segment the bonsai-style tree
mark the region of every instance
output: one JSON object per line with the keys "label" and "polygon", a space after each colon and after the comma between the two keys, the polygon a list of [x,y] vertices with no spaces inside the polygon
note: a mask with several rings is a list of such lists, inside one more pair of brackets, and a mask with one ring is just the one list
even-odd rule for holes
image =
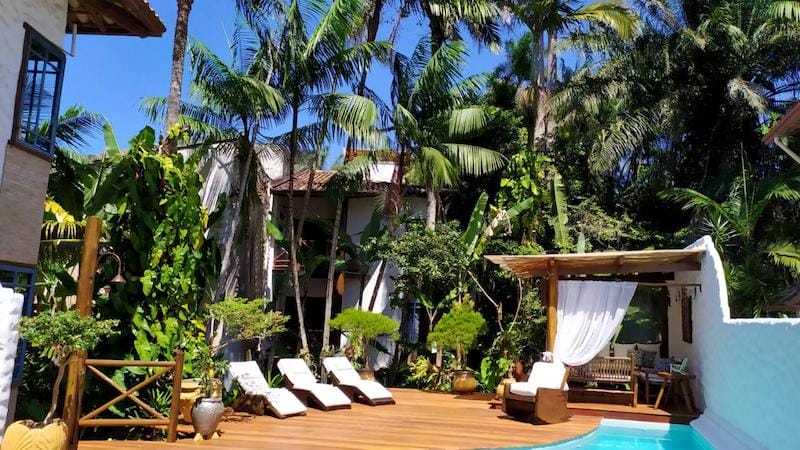
{"label": "bonsai-style tree", "polygon": [[468,351],[474,348],[477,344],[478,337],[487,331],[487,322],[479,312],[474,311],[472,302],[466,299],[455,304],[449,312],[443,315],[441,319],[436,325],[433,332],[428,335],[428,344],[436,344],[439,348],[454,350],[456,354],[456,370],[462,370],[466,367],[465,362]]}
{"label": "bonsai-style tree", "polygon": [[226,338],[217,345],[209,347],[210,352],[199,355],[198,363],[201,374],[200,384],[205,396],[211,396],[215,376],[225,370],[227,366],[226,362],[219,360],[218,355],[223,348],[231,343],[259,338],[264,339],[286,331],[286,323],[290,319],[279,312],[267,310],[269,300],[262,298],[252,299],[230,297],[207,306],[211,317],[224,323],[226,330]]}
{"label": "bonsai-style tree", "polygon": [[366,367],[369,360],[369,347],[375,347],[377,339],[384,336],[396,341],[399,337],[399,324],[392,319],[382,314],[362,310],[355,308],[349,308],[338,314],[330,323],[330,327],[341,331],[347,335],[349,345],[352,349],[354,362]]}
{"label": "bonsai-style tree", "polygon": [[98,320],[92,317],[82,317],[74,310],[51,313],[42,313],[36,316],[22,318],[20,326],[20,334],[22,338],[28,340],[30,346],[41,351],[44,356],[49,357],[58,370],[52,393],[50,409],[42,422],[43,427],[52,423],[59,398],[60,385],[63,378],[66,364],[71,353],[77,351],[91,351],[104,338],[115,333],[114,329],[118,324],[118,320]]}

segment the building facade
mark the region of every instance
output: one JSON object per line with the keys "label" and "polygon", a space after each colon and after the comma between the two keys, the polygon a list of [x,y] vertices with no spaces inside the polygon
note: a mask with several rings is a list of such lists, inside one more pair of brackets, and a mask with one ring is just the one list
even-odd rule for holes
{"label": "building facade", "polygon": [[[4,287],[13,289],[25,297],[23,315],[31,312],[43,212],[49,174],[55,151],[55,134],[60,105],[61,88],[69,53],[63,46],[69,33],[74,44],[79,34],[93,34],[147,37],[162,35],[166,28],[146,0],[0,0],[0,212],[0,283]],[[20,351],[13,378],[15,383],[21,378]],[[0,380],[0,390],[8,389],[8,380]],[[11,406],[15,402],[11,388]]]}

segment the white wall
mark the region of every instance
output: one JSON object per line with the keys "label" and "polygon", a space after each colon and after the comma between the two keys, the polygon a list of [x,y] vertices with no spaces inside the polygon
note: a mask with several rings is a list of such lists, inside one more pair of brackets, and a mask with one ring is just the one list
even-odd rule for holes
{"label": "white wall", "polygon": [[24,303],[23,295],[14,293],[11,289],[5,289],[0,284],[0,441],[1,443],[10,411],[11,384],[12,380],[19,336],[18,327]]}
{"label": "white wall", "polygon": [[[352,198],[348,200],[346,233],[356,242],[360,242],[360,234],[369,222],[373,212],[377,206],[377,197],[364,197],[362,198]],[[388,263],[378,290],[373,311],[381,312],[395,320],[399,323],[402,318],[402,310],[391,308],[390,295],[395,290],[395,284],[392,278],[400,272],[394,264]],[[345,285],[345,291],[342,301],[342,308],[354,307],[359,303],[360,280],[355,277],[347,277]],[[361,297],[361,303],[365,309],[369,304],[378,279],[378,268],[380,264],[376,262],[370,269],[365,281],[364,291]],[[415,215],[424,217],[426,209],[425,199],[410,196],[405,198],[406,207]],[[374,369],[388,366],[390,362],[390,355],[380,354],[371,364]],[[388,342],[381,342],[392,354],[395,344]],[[346,343],[346,339],[342,336],[341,346]]]}
{"label": "white wall", "polygon": [[0,182],[2,182],[2,174],[5,160],[6,144],[9,141],[13,119],[15,99],[22,56],[25,31],[22,24],[27,22],[37,31],[57,46],[61,46],[65,35],[67,0],[0,0]]}
{"label": "white wall", "polygon": [[[676,282],[703,284],[693,303],[693,344],[683,343],[679,332],[670,334],[670,352],[690,357],[689,370],[697,375],[693,388],[698,405],[705,413],[691,424],[720,449],[751,448],[787,449],[800,447],[800,392],[795,383],[800,372],[800,319],[731,319],[725,278],[721,260],[709,237],[704,237],[689,248],[705,248],[701,272],[676,273]],[[669,308],[678,311],[676,321],[680,323],[680,308]]]}

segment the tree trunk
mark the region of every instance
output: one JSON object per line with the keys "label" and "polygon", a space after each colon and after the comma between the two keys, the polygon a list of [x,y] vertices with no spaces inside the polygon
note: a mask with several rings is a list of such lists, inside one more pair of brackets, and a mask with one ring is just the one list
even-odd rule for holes
{"label": "tree trunk", "polygon": [[371,299],[367,311],[373,312],[373,309],[376,302],[378,292],[382,283],[383,278],[387,263],[385,259],[380,262],[378,269],[378,274],[375,285],[372,292]]}
{"label": "tree trunk", "polygon": [[290,248],[290,265],[292,276],[292,283],[294,291],[300,337],[301,339],[301,352],[308,352],[308,343],[304,319],[303,307],[299,281],[299,269],[297,261],[297,244],[298,238],[295,233],[294,218],[294,179],[295,171],[294,167],[298,148],[298,142],[297,131],[298,125],[299,105],[295,102],[292,109],[292,128],[290,142],[289,175],[288,210],[288,221]]}
{"label": "tree trunk", "polygon": [[[165,124],[164,136],[167,137],[173,124],[177,123],[179,118],[185,57],[188,29],[188,24],[190,12],[193,4],[193,0],[177,0],[177,14],[173,44],[171,77],[167,102],[167,110]],[[162,147],[163,154],[170,154],[174,152],[175,146],[174,140],[167,139],[167,145]]]}
{"label": "tree trunk", "polygon": [[[244,199],[244,195],[247,189],[247,182],[251,164],[252,164],[253,153],[251,144],[248,141],[246,155],[243,161],[240,154],[239,161],[240,161],[238,174],[239,178],[239,182],[238,191],[235,199],[229,210],[229,219],[227,222],[227,231],[223,247],[220,274],[215,293],[214,300],[231,293],[233,286],[233,247],[238,238],[239,232],[239,225],[241,218],[241,209]],[[239,146],[243,146],[242,141]],[[241,153],[242,148],[238,149]]]}
{"label": "tree trunk", "polygon": [[336,259],[338,247],[338,242],[343,205],[343,199],[340,197],[337,202],[334,224],[332,234],[331,247],[329,255],[329,268],[328,266],[325,304],[323,324],[323,329],[322,344],[323,352],[327,348],[330,342],[329,335],[330,331],[330,327],[329,323],[331,318],[335,273]]}
{"label": "tree trunk", "polygon": [[53,388],[51,399],[51,405],[49,410],[46,416],[42,422],[46,425],[52,423],[58,403],[61,383],[64,376],[65,370],[65,366],[66,362],[61,362],[56,366],[58,367],[57,376]]}
{"label": "tree trunk", "polygon": [[427,191],[427,202],[426,225],[427,229],[435,229],[436,224],[437,212],[437,196],[436,192],[434,188],[429,187]]}

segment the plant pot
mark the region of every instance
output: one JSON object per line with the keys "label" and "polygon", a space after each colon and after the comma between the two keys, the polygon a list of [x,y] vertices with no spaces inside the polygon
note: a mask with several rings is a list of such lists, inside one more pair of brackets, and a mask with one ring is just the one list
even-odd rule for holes
{"label": "plant pot", "polygon": [[512,383],[516,382],[515,378],[510,377],[506,377],[500,381],[496,389],[496,395],[498,399],[499,399],[503,398],[505,390],[505,386],[508,384],[512,384]]}
{"label": "plant pot", "polygon": [[192,420],[192,424],[196,433],[207,439],[211,437],[215,432],[223,414],[224,406],[221,398],[198,398],[196,401],[191,413]]}
{"label": "plant pot", "polygon": [[65,423],[57,420],[50,424],[43,427],[29,420],[13,422],[6,430],[4,436],[0,449],[5,450],[25,450],[29,449],[44,450],[65,450],[68,448],[67,443],[67,427]]}
{"label": "plant pot", "polygon": [[357,369],[358,374],[359,373],[361,380],[375,381],[375,374],[373,369],[363,368],[359,369]]}
{"label": "plant pot", "polygon": [[464,370],[454,372],[453,389],[456,393],[464,394],[475,393],[477,386],[477,381],[474,377],[473,372]]}

